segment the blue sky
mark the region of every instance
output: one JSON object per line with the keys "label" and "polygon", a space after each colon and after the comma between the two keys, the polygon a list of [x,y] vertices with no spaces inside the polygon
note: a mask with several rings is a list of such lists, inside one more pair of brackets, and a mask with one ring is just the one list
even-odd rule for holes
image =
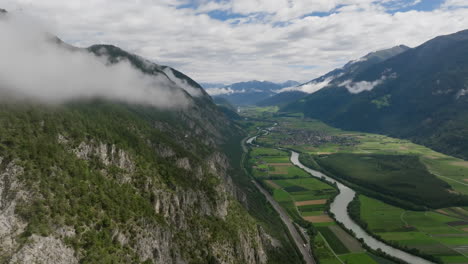
{"label": "blue sky", "polygon": [[468,28],[468,0],[462,0],[174,0],[137,0],[133,1],[115,0],[74,0],[70,1],[56,0],[2,0],[2,7],[11,11],[19,10],[39,18],[52,29],[54,33],[71,44],[84,47],[97,43],[113,44],[159,63],[171,66],[187,74],[198,82],[230,83],[239,81],[258,80],[282,81],[287,80],[308,81],[344,64],[348,61],[357,59],[370,52],[402,44],[413,47],[439,35],[453,33]]}
{"label": "blue sky", "polygon": [[413,10],[420,11],[432,11],[437,9],[441,7],[441,6],[444,2],[444,0],[422,0],[416,3],[413,2],[415,1],[410,1],[406,0],[408,1],[401,1],[401,3],[390,2],[386,4],[383,5],[389,9],[387,12],[391,13],[400,12],[405,12]]}
{"label": "blue sky", "polygon": [[[412,10],[419,11],[432,11],[438,9],[446,1],[442,0],[422,0],[418,1],[412,0],[395,0],[393,1],[374,1],[375,4],[380,4],[387,9],[386,12],[390,14],[393,14],[397,12],[407,12]],[[261,15],[261,12],[257,13],[243,14],[234,12],[231,10],[222,10],[218,9],[205,13],[215,20],[225,21],[240,18],[248,17],[253,15],[257,16]],[[177,6],[177,8],[182,9],[184,8],[196,10],[201,6],[203,6],[204,2],[195,0],[189,0]],[[343,4],[339,4],[330,10],[325,12],[312,12],[301,17],[312,16],[317,16],[322,17],[331,15],[331,14],[339,12],[338,10],[345,5]],[[229,2],[227,1],[223,1],[215,0],[209,2],[218,3]]]}

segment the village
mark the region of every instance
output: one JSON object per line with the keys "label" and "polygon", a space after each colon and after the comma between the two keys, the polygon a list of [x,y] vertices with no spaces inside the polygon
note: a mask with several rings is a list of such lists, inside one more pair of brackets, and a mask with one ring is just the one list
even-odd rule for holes
{"label": "village", "polygon": [[355,137],[347,136],[342,136],[330,135],[322,131],[314,130],[302,130],[286,128],[275,128],[274,131],[285,136],[278,141],[279,145],[303,145],[305,144],[317,147],[326,144],[335,144],[341,146],[354,146],[360,143]]}

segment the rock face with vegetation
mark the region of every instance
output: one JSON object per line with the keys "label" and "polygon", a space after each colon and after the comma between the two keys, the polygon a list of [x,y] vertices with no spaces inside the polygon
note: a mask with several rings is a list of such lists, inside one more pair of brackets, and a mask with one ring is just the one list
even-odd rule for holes
{"label": "rock face with vegetation", "polygon": [[33,103],[0,102],[0,263],[286,263],[300,263],[300,259],[290,243],[277,215],[269,209],[239,167],[241,130],[222,114],[200,86],[188,77],[173,69],[150,63],[113,46],[93,46],[88,50],[95,53],[104,51],[110,58],[126,59],[136,67],[147,74],[169,75],[199,91],[199,96],[188,96],[191,101],[187,108],[176,110],[166,110],[94,99],[51,106]]}

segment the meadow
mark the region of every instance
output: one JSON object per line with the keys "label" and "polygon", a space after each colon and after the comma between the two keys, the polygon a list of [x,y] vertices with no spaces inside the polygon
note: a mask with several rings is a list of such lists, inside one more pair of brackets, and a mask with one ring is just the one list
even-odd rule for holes
{"label": "meadow", "polygon": [[[358,154],[338,153],[324,156],[315,156],[314,159],[318,164],[332,175],[356,184],[362,187],[390,196],[395,196],[402,200],[409,201],[417,205],[424,205],[431,208],[438,208],[451,205],[457,205],[462,202],[460,196],[452,192],[451,186],[447,183],[429,172],[424,164],[421,163],[419,157],[414,155],[362,154]],[[468,196],[464,202],[468,204]]]}
{"label": "meadow", "polygon": [[[428,211],[424,212],[404,210],[400,208],[386,204],[378,200],[361,195],[359,196],[360,208],[360,218],[366,225],[368,230],[385,240],[397,243],[402,246],[416,249],[422,252],[439,258],[445,263],[468,263],[468,231],[463,224],[465,220],[433,211]],[[440,209],[444,211],[448,209]]]}
{"label": "meadow", "polygon": [[249,154],[248,164],[252,174],[255,178],[262,179],[278,179],[301,178],[305,178],[310,177],[307,173],[293,165],[289,160],[289,152],[283,151],[267,148],[257,147],[253,148]]}

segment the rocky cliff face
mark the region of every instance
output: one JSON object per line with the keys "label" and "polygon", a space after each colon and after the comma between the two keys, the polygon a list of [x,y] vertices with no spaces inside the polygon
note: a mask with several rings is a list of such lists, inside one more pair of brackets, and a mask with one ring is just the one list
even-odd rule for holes
{"label": "rocky cliff face", "polygon": [[11,255],[18,246],[18,244],[15,238],[21,234],[24,230],[26,225],[26,222],[15,214],[15,209],[18,203],[24,202],[29,200],[28,195],[19,181],[18,176],[23,173],[23,168],[17,165],[15,161],[9,162],[0,157],[0,255]]}
{"label": "rocky cliff face", "polygon": [[20,250],[13,255],[8,263],[22,264],[20,263],[48,263],[57,264],[66,263],[73,264],[78,263],[78,259],[74,255],[74,250],[66,246],[63,241],[54,237],[45,237],[34,235],[30,236],[30,242],[20,248]]}
{"label": "rocky cliff face", "polygon": [[[0,249],[1,263],[94,263],[98,262],[139,263],[268,263],[268,250],[279,246],[242,207],[236,198],[242,192],[235,186],[229,173],[231,166],[226,156],[217,147],[223,139],[214,119],[210,125],[201,126],[201,114],[197,114],[199,118],[188,119],[185,113],[178,130],[168,120],[155,120],[140,124],[129,119],[117,121],[125,130],[113,123],[105,124],[87,118],[71,120],[69,114],[75,112],[66,108],[59,110],[43,110],[36,122],[23,121],[32,125],[27,129],[22,129],[17,118],[1,119],[3,128],[16,128],[16,136],[4,129],[5,140],[0,143],[0,166]],[[26,116],[33,112],[5,108],[3,114]],[[61,126],[61,122],[70,122],[79,127],[84,119],[88,127],[84,130]],[[114,115],[113,110],[101,114]],[[185,125],[190,130],[181,130]]]}

